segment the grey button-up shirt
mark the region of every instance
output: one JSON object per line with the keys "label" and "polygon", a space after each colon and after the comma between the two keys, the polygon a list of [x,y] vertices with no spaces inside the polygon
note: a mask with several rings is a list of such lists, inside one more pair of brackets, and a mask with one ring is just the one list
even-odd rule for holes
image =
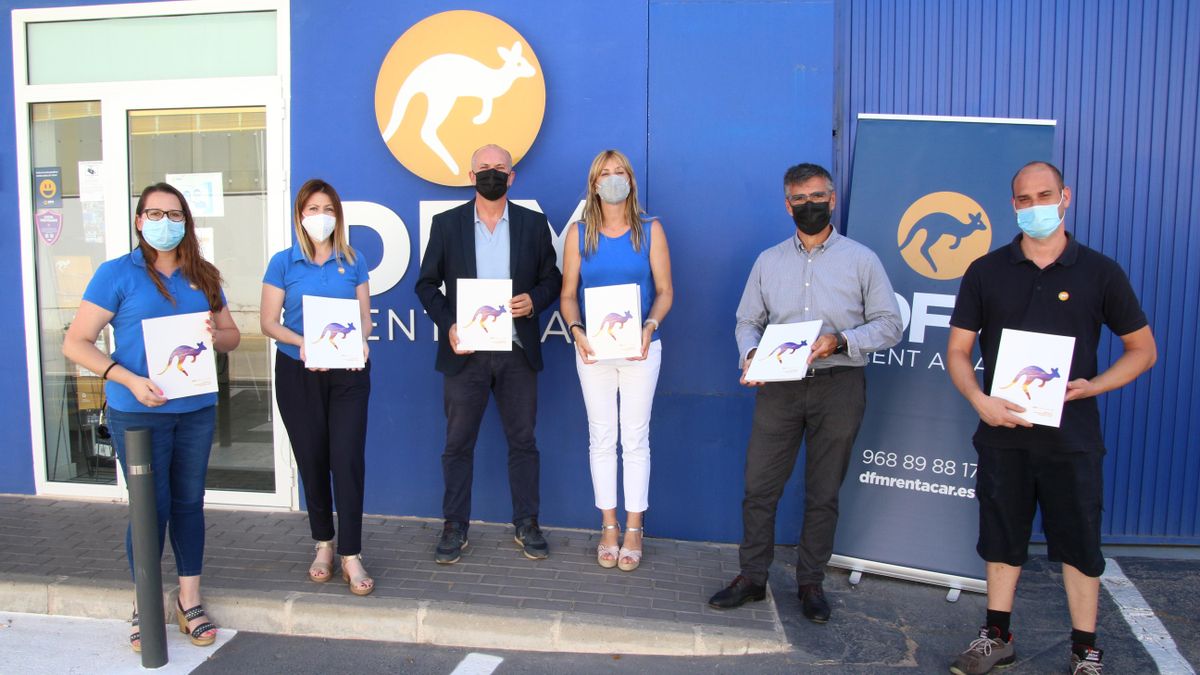
{"label": "grey button-up shirt", "polygon": [[735,334],[738,345],[740,367],[751,350],[756,348],[767,325],[822,319],[821,334],[842,333],[847,338],[847,351],[812,362],[815,368],[838,366],[866,366],[868,353],[893,347],[901,339],[903,326],[893,289],[880,261],[872,250],[834,231],[823,243],[808,252],[796,235],[761,253],[753,266],[738,307]]}

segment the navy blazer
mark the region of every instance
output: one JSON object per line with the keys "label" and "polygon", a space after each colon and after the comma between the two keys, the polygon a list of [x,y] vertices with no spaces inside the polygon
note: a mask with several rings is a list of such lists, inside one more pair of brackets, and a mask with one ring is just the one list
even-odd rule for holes
{"label": "navy blazer", "polygon": [[[434,216],[428,242],[414,289],[424,309],[439,328],[439,336],[436,370],[452,376],[462,370],[470,356],[455,354],[449,344],[448,331],[456,322],[456,281],[461,278],[475,278],[477,274],[475,246],[475,200]],[[562,281],[546,216],[510,202],[508,203],[510,240],[510,268],[514,296],[528,292],[533,302],[533,316],[512,319],[529,365],[536,371],[543,369],[538,314],[558,300]]]}

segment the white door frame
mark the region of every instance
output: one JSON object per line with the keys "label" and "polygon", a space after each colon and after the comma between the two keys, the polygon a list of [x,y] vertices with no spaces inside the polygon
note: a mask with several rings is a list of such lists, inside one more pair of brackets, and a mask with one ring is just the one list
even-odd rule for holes
{"label": "white door frame", "polygon": [[[130,110],[248,106],[266,106],[265,160],[267,200],[267,255],[291,246],[289,109],[290,91],[290,17],[288,0],[185,0],[179,1],[12,11],[14,100],[21,250],[31,440],[36,494],[126,500],[123,477],[117,471],[117,485],[75,484],[47,480],[35,250],[31,176],[29,104],[97,100],[101,108],[101,139],[104,167],[106,258],[111,259],[129,253],[131,221],[127,119]],[[31,23],[108,18],[258,11],[276,12],[277,72],[276,76],[32,85],[28,84],[26,25]],[[278,410],[273,413],[275,493],[206,490],[206,499],[210,504],[298,509],[298,489],[290,447]]]}

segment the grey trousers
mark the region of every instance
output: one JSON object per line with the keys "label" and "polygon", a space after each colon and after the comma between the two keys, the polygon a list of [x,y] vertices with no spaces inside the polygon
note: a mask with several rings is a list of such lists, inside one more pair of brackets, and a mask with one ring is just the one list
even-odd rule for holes
{"label": "grey trousers", "polygon": [[752,430],[747,450],[743,507],[743,541],[739,550],[741,573],[753,583],[765,583],[774,554],[776,513],[779,500],[796,463],[802,441],[806,447],[805,470],[805,509],[798,553],[797,580],[800,585],[821,583],[826,565],[831,557],[838,515],[838,497],[865,409],[865,377],[862,367],[831,374],[814,375],[796,382],[767,383],[757,391]]}

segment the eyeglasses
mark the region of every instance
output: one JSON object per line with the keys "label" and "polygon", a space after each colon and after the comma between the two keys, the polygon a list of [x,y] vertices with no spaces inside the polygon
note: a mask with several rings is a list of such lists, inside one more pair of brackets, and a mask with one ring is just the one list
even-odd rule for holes
{"label": "eyeglasses", "polygon": [[181,210],[145,209],[142,215],[147,219],[153,221],[160,221],[165,215],[171,222],[183,222],[185,219],[185,213]]}
{"label": "eyeglasses", "polygon": [[819,191],[806,194],[801,193],[788,196],[788,200],[791,204],[800,205],[804,204],[808,202],[821,203],[828,202],[831,196],[830,192]]}

